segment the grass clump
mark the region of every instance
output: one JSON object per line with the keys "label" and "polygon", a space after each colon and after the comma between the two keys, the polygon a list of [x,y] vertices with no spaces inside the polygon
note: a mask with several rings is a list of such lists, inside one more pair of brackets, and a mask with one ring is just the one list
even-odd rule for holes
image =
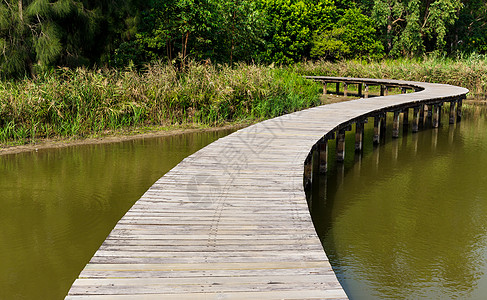
{"label": "grass clump", "polygon": [[190,63],[183,72],[167,64],[156,63],[149,66],[142,72],[127,70],[105,69],[98,70],[76,69],[59,69],[54,72],[32,79],[0,82],[0,142],[28,142],[38,138],[67,137],[81,137],[109,130],[115,130],[139,126],[160,125],[165,126],[191,124],[198,124],[215,126],[230,122],[235,122],[247,120],[255,121],[276,116],[319,104],[320,85],[304,79],[286,69],[241,64],[235,67],[217,66],[194,63]]}
{"label": "grass clump", "polygon": [[487,92],[487,56],[481,55],[473,54],[469,56],[460,56],[456,58],[452,58],[435,56],[426,56],[421,58],[409,59],[409,58],[371,62],[360,61],[356,60],[336,62],[318,61],[320,62],[309,62],[295,65],[289,68],[294,72],[303,75],[318,75],[350,77],[371,78],[379,78],[405,80],[438,83],[444,83],[464,87],[470,89],[469,98],[477,99],[484,98]]}

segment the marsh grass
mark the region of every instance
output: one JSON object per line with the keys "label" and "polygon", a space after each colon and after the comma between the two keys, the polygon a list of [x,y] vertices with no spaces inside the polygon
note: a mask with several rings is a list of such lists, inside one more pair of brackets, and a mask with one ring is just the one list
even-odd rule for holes
{"label": "marsh grass", "polygon": [[374,78],[384,78],[446,83],[465,87],[470,90],[469,98],[484,98],[487,91],[487,58],[478,54],[453,59],[441,57],[427,57],[416,59],[385,60],[378,62],[350,61],[334,62],[308,62],[286,67],[278,67],[240,64],[232,67],[191,62],[182,71],[164,63],[153,63],[141,71],[109,69],[90,70],[86,69],[59,69],[32,79],[0,82],[0,144],[30,142],[40,138],[93,136],[107,131],[114,132],[153,126],[165,127],[178,126],[217,126],[229,123],[258,121],[320,104],[321,84],[303,79],[301,75],[317,75]]}
{"label": "marsh grass", "polygon": [[487,92],[487,56],[481,55],[474,54],[466,56],[459,56],[455,58],[432,56],[413,59],[405,59],[385,60],[377,62],[354,61],[330,62],[323,61],[317,62],[309,62],[295,65],[290,67],[291,71],[303,75],[319,75],[370,78],[381,78],[418,81],[450,84],[465,87],[470,90],[468,97],[472,99],[484,99]]}
{"label": "marsh grass", "polygon": [[161,63],[154,63],[141,72],[109,69],[94,70],[80,69],[60,69],[33,79],[27,79],[16,81],[0,82],[0,143],[15,142],[25,143],[37,138],[68,137],[81,137],[109,130],[113,131],[140,126],[160,125],[165,126],[188,124],[215,126],[230,122],[255,121],[276,116],[319,104],[321,86],[285,69],[242,64],[232,67],[190,63],[184,71],[178,71],[171,66]]}

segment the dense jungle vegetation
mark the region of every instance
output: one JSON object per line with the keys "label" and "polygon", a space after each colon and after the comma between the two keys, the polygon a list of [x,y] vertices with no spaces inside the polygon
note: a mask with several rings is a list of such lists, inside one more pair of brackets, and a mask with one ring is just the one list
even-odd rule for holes
{"label": "dense jungle vegetation", "polygon": [[440,55],[475,52],[481,54],[487,52],[487,3],[483,0],[240,0],[152,0],[148,1],[136,0],[2,0],[0,6],[0,73],[2,77],[34,75],[54,67],[102,66],[117,67],[134,66],[138,67],[155,60],[175,61],[182,66],[187,59],[217,63],[251,62],[261,63],[290,64],[312,59],[336,60],[353,58],[378,59],[385,57],[415,57],[432,52]]}

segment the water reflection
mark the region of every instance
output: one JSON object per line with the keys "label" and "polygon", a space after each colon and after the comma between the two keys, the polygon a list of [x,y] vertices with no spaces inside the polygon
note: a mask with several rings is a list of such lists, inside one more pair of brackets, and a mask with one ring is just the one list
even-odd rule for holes
{"label": "water reflection", "polygon": [[37,152],[0,156],[0,299],[63,299],[75,279],[116,223],[140,196],[160,177],[187,156],[220,137],[226,135],[229,131],[188,134],[161,138],[140,140],[111,144],[80,146],[61,149],[41,150]]}
{"label": "water reflection", "polygon": [[[467,107],[462,122],[451,126],[444,119],[440,129],[420,131],[416,134],[405,134],[398,139],[388,141],[377,148],[370,146],[374,129],[367,125],[365,151],[362,159],[348,158],[342,166],[334,164],[331,154],[328,176],[319,178],[320,189],[315,192],[312,215],[318,232],[339,279],[352,299],[406,299],[415,298],[464,299],[484,299],[487,293],[487,172],[487,122],[485,110],[477,107]],[[347,144],[353,144],[353,134],[347,137]]]}

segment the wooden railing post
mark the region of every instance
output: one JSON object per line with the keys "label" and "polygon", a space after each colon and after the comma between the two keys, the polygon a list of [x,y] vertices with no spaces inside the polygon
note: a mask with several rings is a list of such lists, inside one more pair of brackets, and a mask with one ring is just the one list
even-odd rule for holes
{"label": "wooden railing post", "polygon": [[366,84],[364,84],[365,93],[364,94],[364,98],[368,98],[369,96],[369,86]]}
{"label": "wooden railing post", "polygon": [[362,89],[363,85],[364,84],[360,83],[358,85],[358,97],[362,97]]}
{"label": "wooden railing post", "polygon": [[323,82],[323,95],[326,95],[327,93],[327,82]]}

